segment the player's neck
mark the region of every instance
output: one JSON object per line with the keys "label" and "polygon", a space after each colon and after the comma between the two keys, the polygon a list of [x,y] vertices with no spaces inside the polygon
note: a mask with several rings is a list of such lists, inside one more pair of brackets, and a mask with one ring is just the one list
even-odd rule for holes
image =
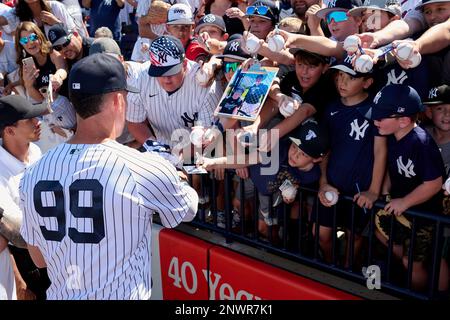
{"label": "player's neck", "polygon": [[66,143],[73,144],[99,144],[104,142],[108,140],[116,140],[117,136],[114,124],[107,122],[96,121],[96,120],[85,119],[78,122],[76,133]]}
{"label": "player's neck", "polygon": [[30,142],[18,141],[10,141],[9,139],[5,139],[3,142],[3,148],[7,151],[13,156],[20,161],[24,163],[28,163]]}

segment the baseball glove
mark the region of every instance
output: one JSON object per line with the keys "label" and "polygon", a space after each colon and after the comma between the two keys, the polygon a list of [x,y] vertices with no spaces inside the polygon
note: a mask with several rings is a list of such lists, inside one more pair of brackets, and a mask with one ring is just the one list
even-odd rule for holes
{"label": "baseball glove", "polygon": [[148,12],[146,16],[145,17],[145,21],[150,24],[162,24],[167,22],[168,11],[171,5],[167,3],[159,0],[156,0],[152,2]]}

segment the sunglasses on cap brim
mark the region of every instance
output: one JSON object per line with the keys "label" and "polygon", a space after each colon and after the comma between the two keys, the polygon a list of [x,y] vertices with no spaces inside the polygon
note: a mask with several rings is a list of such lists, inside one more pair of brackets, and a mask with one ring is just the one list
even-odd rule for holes
{"label": "sunglasses on cap brim", "polygon": [[57,51],[61,51],[62,49],[67,47],[71,42],[71,40],[72,34],[71,34],[64,38],[66,39],[65,43],[61,44],[62,45],[57,45],[53,46],[53,49]]}
{"label": "sunglasses on cap brim", "polygon": [[348,20],[348,16],[346,11],[333,11],[326,15],[326,21],[329,25],[330,24],[333,19],[335,23],[343,22]]}
{"label": "sunglasses on cap brim", "polygon": [[38,40],[38,36],[34,33],[30,34],[29,36],[20,38],[20,41],[19,39],[20,44],[24,46],[25,45],[29,42],[33,42]]}
{"label": "sunglasses on cap brim", "polygon": [[273,14],[270,8],[266,6],[248,6],[246,10],[246,15],[255,15],[253,14],[266,15],[269,11],[272,15]]}

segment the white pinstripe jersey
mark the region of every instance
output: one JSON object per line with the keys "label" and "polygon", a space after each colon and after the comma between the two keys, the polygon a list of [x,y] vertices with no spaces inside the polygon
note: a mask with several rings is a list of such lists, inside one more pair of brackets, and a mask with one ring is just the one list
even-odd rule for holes
{"label": "white pinstripe jersey", "polygon": [[214,120],[214,111],[220,100],[222,93],[221,87],[216,81],[208,88],[204,88],[198,85],[195,79],[195,73],[199,67],[198,63],[187,61],[187,73],[180,89],[170,95],[161,87],[156,78],[148,76],[148,68],[142,71],[138,78],[128,84],[140,89],[140,93],[136,94],[132,93],[128,93],[128,99],[127,120],[131,122],[139,123],[148,119],[155,133],[157,141],[173,146],[174,142],[171,142],[171,136],[175,130],[184,128],[190,131],[190,129],[196,121],[201,121],[204,126],[209,126]]}
{"label": "white pinstripe jersey", "polygon": [[28,243],[39,248],[47,264],[49,276],[52,283],[46,294],[49,299],[149,299],[151,290],[151,232],[152,214],[158,212],[165,227],[174,227],[183,221],[191,221],[197,210],[198,196],[192,188],[181,182],[175,169],[170,163],[158,156],[136,151],[113,141],[109,140],[101,144],[82,145],[78,144],[63,144],[51,150],[26,171],[20,185],[21,206],[24,213],[24,221],[20,232]]}

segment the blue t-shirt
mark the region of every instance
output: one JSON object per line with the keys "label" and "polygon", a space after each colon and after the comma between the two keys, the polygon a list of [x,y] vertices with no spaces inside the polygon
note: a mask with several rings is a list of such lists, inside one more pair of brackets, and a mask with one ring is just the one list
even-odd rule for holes
{"label": "blue t-shirt", "polygon": [[311,188],[317,188],[316,183],[319,181],[321,173],[319,165],[315,164],[313,168],[309,171],[302,171],[297,168],[290,166],[288,162],[288,153],[291,143],[290,139],[286,138],[280,141],[279,146],[279,167],[276,174],[270,175],[261,175],[261,168],[267,168],[276,163],[273,159],[267,164],[258,164],[250,166],[249,169],[250,178],[259,192],[264,195],[270,195],[277,191],[286,179],[289,179],[292,184],[299,186]]}
{"label": "blue t-shirt", "polygon": [[90,17],[90,36],[94,37],[96,30],[101,27],[108,27],[112,32],[115,40],[120,40],[121,27],[119,19],[119,15],[120,11],[123,7],[118,7],[116,0],[91,0]]}
{"label": "blue t-shirt", "polygon": [[[393,198],[402,198],[411,192],[425,181],[431,181],[441,177],[445,180],[445,170],[442,158],[438,147],[432,137],[425,130],[420,127],[416,127],[400,140],[398,142],[393,135],[388,137],[388,170],[391,182],[391,188],[390,193]],[[423,211],[441,213],[442,206],[442,192],[439,193],[426,202],[410,209]]]}
{"label": "blue t-shirt", "polygon": [[373,122],[365,118],[361,109],[366,109],[373,100],[369,97],[357,105],[351,106],[345,106],[340,99],[331,104],[325,109],[324,118],[325,124],[328,128],[330,139],[330,152],[327,169],[327,177],[329,184],[335,187],[341,192],[347,195],[352,196],[358,192],[357,183],[361,191],[367,190],[370,187],[374,162],[374,137],[378,135],[378,131]]}

